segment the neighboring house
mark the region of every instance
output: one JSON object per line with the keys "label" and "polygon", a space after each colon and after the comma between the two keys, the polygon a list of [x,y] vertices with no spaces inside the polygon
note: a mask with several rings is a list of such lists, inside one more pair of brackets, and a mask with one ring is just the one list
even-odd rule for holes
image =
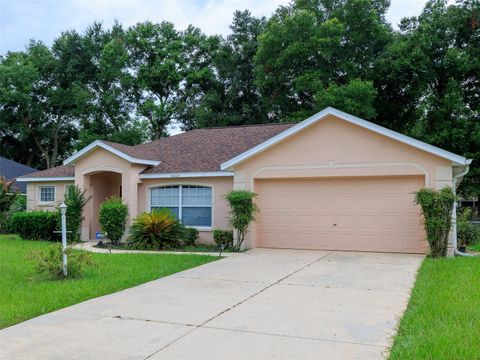
{"label": "neighboring house", "polygon": [[93,239],[98,228],[98,207],[110,195],[120,195],[129,206],[129,222],[141,212],[164,207],[170,208],[186,225],[199,228],[201,241],[212,241],[211,229],[228,227],[228,206],[223,196],[232,189],[248,189],[257,193],[260,211],[257,222],[253,224],[246,243],[247,247],[375,251],[386,252],[424,253],[427,247],[419,207],[413,204],[415,191],[423,187],[440,188],[457,184],[468,170],[470,160],[366,121],[332,108],[328,108],[297,124],[278,124],[198,129],[138,146],[129,146],[103,141],[96,141],[65,160],[62,166],[28,175],[18,179],[28,183],[28,209],[53,209],[62,199],[66,187],[74,183],[94,197],[84,210],[85,219],[82,225],[82,240]]}
{"label": "neighboring house", "polygon": [[[17,177],[37,171],[36,169],[2,157],[0,155],[0,177],[4,177],[8,180],[15,180]],[[15,182],[14,184],[19,190],[23,194],[25,194],[27,186],[24,182]]]}

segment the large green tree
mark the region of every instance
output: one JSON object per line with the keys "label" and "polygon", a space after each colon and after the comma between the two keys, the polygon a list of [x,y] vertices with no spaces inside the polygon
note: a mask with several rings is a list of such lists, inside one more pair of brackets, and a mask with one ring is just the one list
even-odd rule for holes
{"label": "large green tree", "polygon": [[324,107],[326,103],[367,118],[372,118],[375,114],[374,100],[377,93],[372,81],[377,58],[392,39],[392,30],[385,20],[385,12],[388,7],[388,1],[372,0],[298,0],[286,7],[280,7],[268,23],[265,32],[261,34],[259,47],[255,60],[257,67],[257,82],[262,92],[264,102],[268,104],[270,117],[283,121],[295,119],[300,120]]}
{"label": "large green tree", "polygon": [[133,79],[129,71],[130,67],[130,61],[126,45],[126,32],[120,24],[115,23],[110,30],[105,30],[101,24],[95,23],[86,30],[82,40],[82,46],[84,53],[89,54],[85,60],[90,72],[88,78],[84,79],[84,83],[90,94],[88,105],[88,116],[83,119],[77,147],[82,147],[96,139],[103,139],[133,145],[143,142],[147,136],[146,126],[136,115],[134,110]]}
{"label": "large green tree", "polygon": [[173,24],[166,22],[156,24],[149,22],[143,22],[129,29],[126,35],[128,56],[130,60],[130,70],[132,74],[135,101],[137,114],[148,122],[151,140],[167,135],[167,127],[175,120],[179,105],[179,90],[183,77],[182,70],[186,60],[183,55],[183,43],[179,32],[175,29]]}
{"label": "large green tree", "polygon": [[248,11],[235,11],[230,29],[232,33],[223,39],[217,36],[207,37],[198,29],[190,29],[183,33],[184,40],[187,45],[184,50],[187,61],[184,71],[186,80],[181,92],[184,109],[179,119],[183,128],[187,130],[196,127],[239,125],[268,122],[267,112],[261,99],[261,95],[255,82],[255,70],[254,57],[258,48],[258,37],[264,29],[266,22],[265,18],[256,18]]}
{"label": "large green tree", "polygon": [[382,55],[378,63],[376,84],[379,91],[377,103],[378,122],[437,146],[474,159],[469,176],[462,182],[462,191],[469,194],[480,194],[480,99],[479,95],[480,83],[480,5],[473,1],[459,1],[453,5],[449,5],[443,0],[428,1],[419,17],[404,19],[395,40]]}
{"label": "large green tree", "polygon": [[182,76],[184,80],[179,90],[179,99],[176,118],[183,130],[190,130],[195,128],[204,127],[221,117],[222,111],[224,104],[221,94],[223,93],[223,84],[218,80],[217,71],[214,60],[219,50],[221,39],[219,36],[207,36],[197,27],[189,26],[181,35],[183,45],[182,48],[182,54],[186,60],[182,65]]}
{"label": "large green tree", "polygon": [[75,80],[70,78],[66,69],[58,60],[53,52],[43,44],[38,42],[31,42],[25,52],[7,54],[0,65],[0,126],[3,130],[1,142],[12,143],[12,138],[16,139],[18,145],[32,142],[28,148],[32,151],[38,153],[37,161],[42,161],[31,165],[49,168],[55,166],[58,160],[68,154],[72,146],[72,139],[75,135],[76,130],[75,123],[77,104],[82,101],[85,93]]}

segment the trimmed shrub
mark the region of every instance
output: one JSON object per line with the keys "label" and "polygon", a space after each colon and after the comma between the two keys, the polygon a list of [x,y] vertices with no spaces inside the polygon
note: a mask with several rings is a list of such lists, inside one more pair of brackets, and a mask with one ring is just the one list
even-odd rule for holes
{"label": "trimmed shrub", "polygon": [[175,215],[168,209],[158,209],[160,210],[155,210],[150,213],[146,212],[142,213],[134,220],[130,230],[128,241],[131,246],[138,249],[155,249],[159,250],[173,248],[180,246],[180,241],[185,229]]}
{"label": "trimmed shrub", "polygon": [[420,189],[416,194],[415,203],[421,205],[424,217],[424,225],[427,235],[427,239],[430,245],[430,255],[433,257],[445,257],[447,252],[449,232],[451,228],[451,219],[455,196],[451,188],[447,187],[437,191],[427,188]]}
{"label": "trimmed shrub", "polygon": [[128,209],[127,205],[123,202],[121,198],[115,196],[108,199],[100,205],[99,212],[99,221],[101,228],[105,235],[113,244],[118,245],[125,231],[125,226],[128,213]]}
{"label": "trimmed shrub", "polygon": [[[56,244],[43,249],[38,249],[33,251],[27,256],[27,260],[31,261],[35,267],[35,271],[39,274],[44,275],[51,279],[60,279],[65,277],[63,273],[63,253],[61,244]],[[93,264],[91,254],[85,251],[74,251],[68,246],[65,251],[67,255],[67,277],[76,278],[80,277],[84,270],[85,266]]]}
{"label": "trimmed shrub", "polygon": [[234,239],[233,235],[233,231],[231,230],[214,229],[213,232],[213,238],[215,242],[218,246],[224,246],[224,248],[231,248],[233,245],[233,239]]}
{"label": "trimmed shrub", "polygon": [[28,212],[18,212],[13,214],[10,218],[8,224],[9,231],[20,235],[23,239],[32,240],[48,240],[52,241],[59,240],[59,235],[54,232],[57,230],[58,218],[58,212],[36,211],[30,211]]}
{"label": "trimmed shrub", "polygon": [[183,228],[182,241],[182,245],[188,246],[191,245],[195,245],[197,241],[199,236],[199,232],[198,230],[194,228],[185,227]]}
{"label": "trimmed shrub", "polygon": [[472,245],[480,242],[480,228],[474,224],[470,222],[471,216],[471,209],[466,208],[458,215],[457,220],[457,233],[458,245],[463,246]]}
{"label": "trimmed shrub", "polygon": [[234,190],[224,195],[230,207],[230,216],[229,223],[235,231],[236,235],[232,249],[234,251],[239,251],[241,248],[251,222],[255,221],[256,215],[258,209],[254,201],[256,194],[246,190]]}
{"label": "trimmed shrub", "polygon": [[[69,241],[74,242],[79,241],[79,230],[81,223],[83,219],[83,207],[87,204],[91,197],[86,197],[86,190],[82,191],[77,185],[73,186],[67,187],[64,197],[64,202],[67,207],[66,213],[67,233],[67,237]],[[61,225],[58,226],[61,228]]]}

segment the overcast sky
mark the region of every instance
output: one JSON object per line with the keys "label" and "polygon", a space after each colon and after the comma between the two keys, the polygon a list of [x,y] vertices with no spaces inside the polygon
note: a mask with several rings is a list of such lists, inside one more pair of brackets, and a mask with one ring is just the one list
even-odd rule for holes
{"label": "overcast sky", "polygon": [[[199,27],[208,34],[227,34],[234,10],[249,9],[256,16],[269,16],[279,5],[288,4],[290,0],[0,0],[0,55],[10,51],[22,50],[31,38],[41,40],[50,45],[55,37],[59,35],[63,30],[74,29],[81,32],[95,20],[102,21],[107,27],[112,25],[115,19],[126,26],[147,20],[158,22],[166,20],[174,23],[178,29],[184,29],[189,23]],[[392,24],[397,24],[402,17],[418,15],[422,9],[426,0],[391,0],[391,6],[387,17]]]}

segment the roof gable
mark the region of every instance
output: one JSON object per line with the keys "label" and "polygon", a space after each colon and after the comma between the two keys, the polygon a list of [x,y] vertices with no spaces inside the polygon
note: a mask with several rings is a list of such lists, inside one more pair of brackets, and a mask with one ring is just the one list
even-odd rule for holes
{"label": "roof gable", "polygon": [[77,160],[85,156],[89,153],[97,148],[101,148],[114,154],[132,163],[146,165],[154,166],[160,164],[160,161],[151,159],[151,157],[138,150],[136,147],[104,141],[96,140],[90,144],[74,154],[68,158],[63,162],[64,165],[68,165],[72,164]]}
{"label": "roof gable", "polygon": [[302,130],[332,115],[340,119],[359,126],[392,139],[440,157],[452,161],[453,166],[462,166],[470,164],[472,162],[463,157],[434,146],[415,139],[357,117],[331,107],[329,107],[278,134],[258,145],[221,164],[221,170],[230,170],[236,165],[264,151],[290,137],[296,134]]}

